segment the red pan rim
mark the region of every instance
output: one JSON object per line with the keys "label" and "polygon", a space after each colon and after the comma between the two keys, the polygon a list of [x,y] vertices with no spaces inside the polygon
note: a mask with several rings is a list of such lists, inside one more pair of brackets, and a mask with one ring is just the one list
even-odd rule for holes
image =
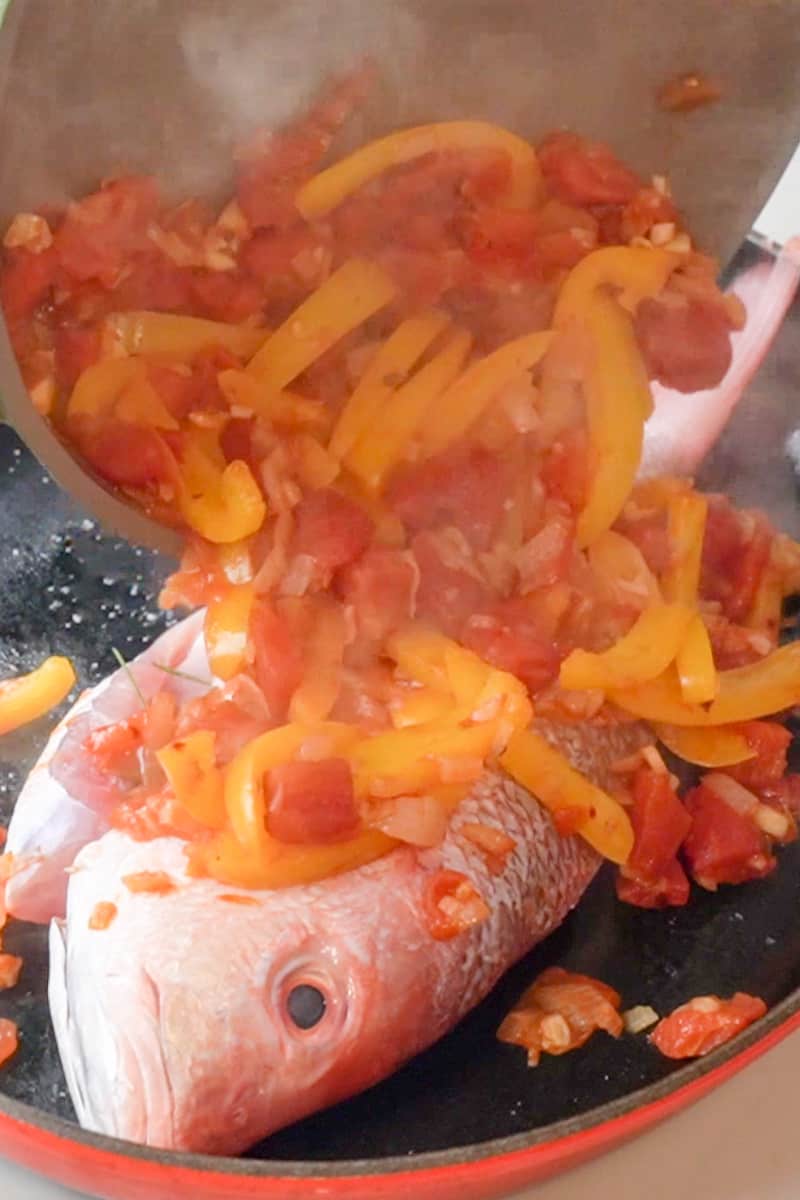
{"label": "red pan rim", "polygon": [[472,1178],[513,1166],[522,1179],[526,1170],[541,1176],[565,1161],[574,1163],[640,1132],[695,1102],[775,1046],[800,1026],[800,989],[796,989],[750,1029],[704,1059],[693,1061],[662,1080],[604,1105],[526,1133],[441,1151],[376,1159],[303,1162],[216,1157],[161,1151],[85,1131],[63,1119],[53,1117],[23,1103],[0,1097],[0,1138],[12,1152],[15,1141],[37,1136],[42,1148],[65,1151],[76,1144],[91,1156],[108,1163],[175,1168],[183,1174],[211,1176],[269,1181],[349,1180],[404,1175],[421,1181],[427,1176]]}

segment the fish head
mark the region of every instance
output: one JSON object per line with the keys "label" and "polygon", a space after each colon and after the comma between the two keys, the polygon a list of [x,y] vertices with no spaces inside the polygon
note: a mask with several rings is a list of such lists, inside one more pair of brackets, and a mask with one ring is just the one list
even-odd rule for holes
{"label": "fish head", "polygon": [[[354,893],[349,880],[249,895],[209,880],[181,879],[181,844],[171,839],[139,844],[114,831],[81,853],[70,883],[67,920],[51,926],[51,1010],[65,1072],[81,1125],[102,1133],[158,1147],[235,1154],[273,1131],[376,1081],[399,1064],[404,1037],[387,1038],[386,1031],[408,1020],[419,997],[415,985],[398,987],[398,971],[414,981],[413,945],[386,953],[391,922],[381,918],[375,895],[386,885],[378,880]],[[131,894],[121,880],[144,870],[165,872],[180,882],[168,895]],[[89,928],[97,904],[111,901],[118,910],[107,930]],[[390,958],[388,970],[375,969]]]}

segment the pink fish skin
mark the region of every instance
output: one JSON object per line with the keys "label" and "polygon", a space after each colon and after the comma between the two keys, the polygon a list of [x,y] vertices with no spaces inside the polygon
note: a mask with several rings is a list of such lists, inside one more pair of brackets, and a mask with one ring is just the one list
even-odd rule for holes
{"label": "pink fish skin", "polygon": [[[6,886],[6,903],[9,913],[18,919],[44,923],[64,913],[68,877],[65,873],[80,850],[109,829],[109,810],[120,797],[99,772],[93,772],[81,747],[85,737],[94,729],[130,716],[142,707],[128,670],[121,668],[98,685],[84,693],[52,733],[41,756],[19,794],[8,831],[6,851],[13,854],[16,869]],[[180,701],[207,691],[211,677],[202,634],[203,612],[198,612],[165,632],[135,662],[135,685],[147,700],[163,689],[169,691]],[[157,664],[181,670],[209,682],[204,684],[167,674]]]}
{"label": "pink fish skin", "polygon": [[[50,1004],[62,1060],[79,1120],[86,1128],[155,1147],[234,1155],[274,1130],[373,1085],[445,1033],[486,994],[510,965],[557,927],[580,898],[600,863],[596,854],[577,837],[560,838],[541,806],[506,776],[488,773],[458,809],[443,845],[433,850],[397,849],[370,865],[317,884],[267,892],[242,892],[210,880],[186,878],[182,843],[172,838],[138,844],[114,830],[79,854],[69,885],[67,919],[51,926]],[[449,941],[433,940],[426,923],[423,896],[428,880],[441,867],[465,873],[489,904],[489,919]],[[640,727],[587,728],[542,725],[541,730],[581,768],[602,783],[611,762],[643,743]],[[501,829],[516,841],[501,874],[493,876],[482,853],[461,832],[465,822],[479,822]],[[310,984],[325,996],[325,1014],[314,1028],[300,1031],[289,1016],[287,995],[300,984]],[[166,896],[129,892],[121,878],[143,870],[168,872],[178,887]],[[89,920],[96,903],[114,903],[119,911],[107,930],[90,930]],[[257,903],[234,904],[219,897],[240,894]]]}

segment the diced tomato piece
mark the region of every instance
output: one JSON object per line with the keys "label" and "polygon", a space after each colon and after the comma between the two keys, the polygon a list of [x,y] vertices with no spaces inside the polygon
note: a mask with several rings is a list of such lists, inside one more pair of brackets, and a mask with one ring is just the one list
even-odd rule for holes
{"label": "diced tomato piece", "polygon": [[443,941],[450,940],[488,918],[489,910],[479,893],[467,876],[457,871],[440,869],[429,878],[423,894],[423,911],[426,925],[433,939]]}
{"label": "diced tomato piece", "polygon": [[616,991],[594,978],[553,967],[545,970],[526,991],[502,1023],[497,1034],[499,1041],[520,1046],[527,1050],[529,1066],[537,1066],[542,1053],[562,1055],[584,1044],[596,1030],[601,1029],[617,1038],[624,1026],[618,1010],[622,999]]}
{"label": "diced tomato piece", "polygon": [[115,723],[102,726],[94,730],[84,739],[83,746],[85,753],[93,759],[97,767],[104,772],[115,774],[144,744],[143,736],[144,714],[138,713],[131,717]]}
{"label": "diced tomato piece", "polygon": [[55,248],[51,247],[35,254],[23,247],[5,251],[0,279],[0,298],[5,315],[10,324],[29,317],[46,298],[55,280],[58,268],[58,260]]}
{"label": "diced tomato piece", "polygon": [[698,997],[681,1006],[660,1022],[649,1036],[650,1042],[664,1055],[673,1059],[679,1059],[702,1056],[728,1041],[766,1013],[767,1007],[762,999],[743,993],[736,993],[731,999],[725,1000],[715,996]]}
{"label": "diced tomato piece", "polygon": [[756,757],[742,763],[726,768],[727,773],[751,790],[759,791],[773,787],[779,783],[786,771],[788,749],[792,736],[789,730],[775,721],[750,721],[738,727],[751,749],[755,751]]}
{"label": "diced tomato piece", "polygon": [[635,330],[649,375],[665,386],[684,393],[690,393],[714,387],[722,381],[730,366],[732,356],[730,323],[722,305],[706,299],[669,296],[669,300],[645,299],[638,305],[635,316]]}
{"label": "diced tomato piece", "polygon": [[262,312],[265,301],[263,288],[255,281],[240,271],[210,271],[196,269],[192,271],[189,282],[189,291],[197,314],[213,320],[231,323],[238,323]]}
{"label": "diced tomato piece", "polygon": [[137,250],[147,247],[147,228],[158,212],[159,200],[157,185],[151,177],[134,177],[113,180],[99,190],[70,205],[62,223],[55,235],[55,245],[61,266],[70,276],[79,281],[97,279],[107,287],[114,287],[127,258]]}
{"label": "diced tomato piece", "polygon": [[96,326],[81,326],[58,324],[54,332],[56,368],[59,383],[65,388],[71,389],[81,374],[100,357],[101,345],[100,332]]}
{"label": "diced tomato piece", "polygon": [[393,631],[414,616],[418,574],[417,565],[408,553],[379,547],[371,547],[354,563],[343,569],[338,582],[338,591],[345,603],[352,606],[360,635],[369,641],[381,641]]}
{"label": "diced tomato piece", "polygon": [[655,878],[664,872],[675,857],[692,824],[692,819],[677,794],[666,771],[657,771],[647,766],[639,766],[634,777],[632,792],[632,805],[629,812],[635,835],[634,847],[627,864],[633,872],[646,878]]}
{"label": "diced tomato piece", "polygon": [[122,877],[122,882],[131,893],[138,894],[166,895],[176,890],[176,884],[167,873],[159,871],[140,871]]}
{"label": "diced tomato piece", "polygon": [[0,991],[12,989],[17,985],[23,964],[23,961],[21,957],[6,953],[0,953]]}
{"label": "diced tomato piece", "polygon": [[775,869],[776,861],[770,850],[768,839],[749,816],[736,811],[710,788],[702,784],[686,793],[685,804],[692,818],[692,826],[684,842],[683,850],[692,876],[701,886],[713,890],[721,883],[736,884],[767,876]]}
{"label": "diced tomato piece", "polygon": [[788,773],[776,784],[765,790],[765,799],[776,804],[796,821],[800,816],[800,774]]}
{"label": "diced tomato piece", "polygon": [[[215,737],[215,756],[218,764],[223,765],[229,762],[242,747],[267,730],[274,722],[267,700],[259,687],[247,675],[238,675],[221,687],[211,688],[208,692],[184,705],[179,717],[175,733],[176,738],[184,738],[198,730],[214,732]],[[289,689],[295,685],[290,680]],[[263,614],[259,616],[263,625]],[[276,653],[279,670],[280,661]],[[262,665],[262,676],[266,674]]]}
{"label": "diced tomato piece", "polygon": [[615,528],[637,546],[651,571],[660,578],[671,562],[671,548],[665,513],[661,511],[647,514],[636,519],[628,519],[624,516],[616,523]]}
{"label": "diced tomato piece", "polygon": [[287,622],[273,610],[267,601],[262,599],[255,603],[251,617],[250,636],[254,651],[254,664],[255,678],[265,698],[272,721],[279,722],[285,718],[291,696],[303,679],[303,660],[301,648],[297,643]]}
{"label": "diced tomato piece", "polygon": [[351,767],[345,759],[331,758],[313,762],[291,762],[273,768],[269,773],[267,783],[267,826],[271,835],[281,842],[293,844],[321,844],[339,841],[353,836],[361,821],[356,804]]}
{"label": "diced tomato piece", "polygon": [[451,449],[396,473],[387,490],[387,502],[408,527],[415,531],[441,526],[453,526],[460,530],[475,550],[486,550],[491,543],[511,494],[510,472],[500,456],[481,446],[460,444]]}
{"label": "diced tomato piece", "polygon": [[538,228],[537,214],[530,211],[518,211],[505,208],[484,208],[472,214],[463,221],[461,229],[462,242],[469,257],[485,268],[513,277],[518,276],[535,275],[539,266],[535,240]]}
{"label": "diced tomato piece", "polygon": [[89,919],[89,928],[94,931],[103,931],[109,928],[118,914],[117,906],[113,902],[101,901],[94,906]]}
{"label": "diced tomato piece", "polygon": [[436,623],[444,632],[452,636],[458,636],[468,618],[477,612],[485,611],[492,601],[488,587],[466,569],[447,565],[443,559],[440,545],[435,535],[427,532],[421,532],[412,539],[411,548],[419,570],[420,576],[417,594],[417,614]]}
{"label": "diced tomato piece", "polygon": [[123,278],[108,295],[107,312],[114,308],[119,311],[145,309],[180,313],[193,311],[192,284],[192,273],[190,269],[180,267],[167,256],[155,248],[137,253],[128,260]]}
{"label": "diced tomato piece", "polygon": [[240,264],[261,286],[268,296],[287,294],[293,296],[300,290],[314,286],[321,282],[330,257],[329,242],[322,234],[299,222],[290,229],[279,231],[269,230],[259,231],[243,245],[240,257]]}
{"label": "diced tomato piece", "polygon": [[7,1062],[16,1052],[18,1048],[18,1030],[15,1023],[5,1018],[0,1018],[0,1066]]}
{"label": "diced tomato piece", "polygon": [[653,187],[644,187],[639,189],[623,211],[621,229],[622,240],[627,241],[635,237],[647,234],[655,224],[674,223],[678,220],[678,211],[671,198]]}
{"label": "diced tomato piece", "polygon": [[674,857],[664,868],[660,874],[646,878],[632,873],[627,867],[621,869],[616,876],[616,893],[620,901],[639,907],[647,909],[682,906],[688,902],[690,894],[690,883],[685,871],[678,859]]}
{"label": "diced tomato piece", "polygon": [[589,140],[568,132],[559,132],[549,136],[538,148],[539,161],[547,183],[560,200],[579,205],[626,204],[632,200],[641,185],[637,175],[621,162],[607,145]]}
{"label": "diced tomato piece", "polygon": [[588,489],[589,473],[589,442],[587,432],[582,429],[570,429],[565,431],[549,449],[543,459],[540,476],[549,496],[565,502],[573,512],[578,512],[584,505]]}
{"label": "diced tomato piece", "polygon": [[488,611],[479,611],[479,616],[466,624],[462,636],[464,644],[486,661],[504,671],[508,671],[523,681],[532,692],[538,691],[554,680],[560,667],[560,656],[553,640],[546,636],[531,617],[523,602],[510,600],[494,606]]}
{"label": "diced tomato piece", "polygon": [[703,548],[702,575],[702,593],[705,598],[716,600],[722,604],[724,615],[734,622],[742,621],[751,608],[764,571],[769,561],[771,551],[773,532],[768,520],[759,513],[739,512],[723,497],[712,497],[709,504]]}
{"label": "diced tomato piece", "polygon": [[76,422],[72,432],[80,452],[101,477],[116,485],[137,487],[172,480],[175,471],[174,462],[163,438],[156,430],[111,418],[101,420]]}
{"label": "diced tomato piece", "polygon": [[291,555],[306,555],[313,559],[320,583],[324,585],[334,571],[355,560],[368,547],[373,531],[373,522],[360,505],[330,487],[308,492],[294,510],[295,528],[290,547]]}

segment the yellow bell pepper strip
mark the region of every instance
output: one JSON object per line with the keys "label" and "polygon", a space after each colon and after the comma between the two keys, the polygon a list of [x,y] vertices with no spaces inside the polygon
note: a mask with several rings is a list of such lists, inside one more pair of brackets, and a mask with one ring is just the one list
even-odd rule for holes
{"label": "yellow bell pepper strip", "polygon": [[655,723],[666,723],[681,726],[718,726],[770,716],[800,704],[800,642],[794,642],[780,648],[753,664],[720,672],[718,696],[708,708],[687,704],[683,698],[677,672],[672,668],[659,678],[634,688],[610,692],[609,697],[619,707],[630,714]]}
{"label": "yellow bell pepper strip", "polygon": [[713,652],[706,627],[700,615],[695,613],[688,627],[676,658],[676,667],[684,700],[690,703],[705,704],[715,699],[718,692],[719,679],[713,656]]}
{"label": "yellow bell pepper strip", "polygon": [[267,340],[249,362],[247,370],[255,378],[275,390],[283,389],[342,338],[392,301],[396,293],[395,285],[380,267],[363,259],[351,259],[346,262],[303,302]]}
{"label": "yellow bell pepper strip", "polygon": [[433,310],[420,316],[408,318],[396,329],[377,351],[339,416],[328,447],[331,454],[341,460],[352,450],[360,436],[385,412],[392,393],[405,382],[409,373],[424,353],[450,323],[446,314]]}
{"label": "yellow bell pepper strip", "polygon": [[389,636],[386,645],[387,654],[396,663],[398,675],[412,681],[418,682],[439,690],[450,691],[450,680],[448,676],[445,657],[447,649],[453,643],[443,635],[423,625],[412,624]]}
{"label": "yellow bell pepper strip", "polygon": [[633,847],[634,835],[630,821],[623,807],[610,795],[593,784],[571,766],[567,759],[531,729],[515,732],[499,761],[502,767],[553,814],[566,809],[586,814],[575,823],[576,832],[605,857],[618,864],[626,862]]}
{"label": "yellow bell pepper strip", "polygon": [[260,383],[245,371],[231,368],[218,373],[217,379],[221,392],[232,409],[247,409],[255,415],[263,417],[276,426],[290,430],[305,429],[321,434],[326,433],[330,423],[330,413],[326,405],[321,402],[309,399],[287,389],[277,391]]}
{"label": "yellow bell pepper strip", "polygon": [[448,642],[445,648],[444,660],[451,691],[458,708],[467,712],[471,719],[480,721],[491,720],[498,722],[498,735],[510,736],[510,730],[500,728],[503,722],[510,723],[510,728],[525,728],[532,719],[533,709],[524,684],[510,673],[492,667],[478,656],[455,642]]}
{"label": "yellow bell pepper strip", "polygon": [[555,328],[562,328],[569,320],[582,317],[592,296],[600,287],[611,287],[619,290],[619,303],[632,312],[641,300],[658,295],[663,289],[670,275],[681,263],[681,257],[665,250],[623,246],[610,246],[598,249],[585,256],[570,272],[561,288],[556,304],[553,322]]}
{"label": "yellow bell pepper strip", "polygon": [[108,316],[104,323],[105,331],[116,346],[121,346],[128,354],[172,358],[181,361],[189,360],[201,351],[213,347],[222,347],[244,360],[250,359],[264,342],[269,333],[267,329],[226,323],[195,317],[143,310],[117,313]]}
{"label": "yellow bell pepper strip", "polygon": [[384,856],[399,844],[396,840],[375,829],[366,829],[350,840],[326,845],[285,845],[267,837],[262,853],[245,852],[233,834],[224,832],[209,842],[196,843],[190,849],[190,874],[209,876],[225,884],[255,889],[276,889],[312,883],[357,868]]}
{"label": "yellow bell pepper strip", "polygon": [[32,672],[12,678],[0,681],[0,735],[10,732],[27,724],[44,715],[64,699],[76,682],[76,674],[70,661],[65,657],[51,656]]}
{"label": "yellow bell pepper strip", "polygon": [[262,734],[244,747],[229,765],[225,773],[225,803],[230,826],[241,847],[255,856],[260,856],[267,851],[271,841],[266,826],[266,810],[263,785],[265,775],[274,767],[292,760],[305,742],[323,738],[330,742],[331,753],[342,753],[359,735],[354,727],[340,723],[327,722],[316,725],[287,724]]}
{"label": "yellow bell pepper strip", "polygon": [[461,371],[472,344],[471,334],[460,330],[455,332],[443,348],[404,385],[395,392],[375,423],[363,434],[346,458],[348,469],[374,491],[379,491],[390,473],[403,459],[416,433],[423,428],[432,413],[438,410],[442,394]]}
{"label": "yellow bell pepper strip", "polygon": [[340,471],[340,462],[311,433],[298,433],[291,439],[291,456],[299,483],[304,487],[311,490],[330,486],[338,476]]}
{"label": "yellow bell pepper strip", "polygon": [[681,605],[655,604],[645,609],[628,632],[607,650],[599,654],[577,649],[571,652],[561,665],[559,680],[561,686],[569,690],[596,689],[606,690],[628,688],[660,676],[675,658],[685,639],[693,614],[691,610]]}
{"label": "yellow bell pepper strip", "polygon": [[654,728],[659,740],[677,757],[687,762],[704,767],[717,768],[733,765],[752,759],[756,755],[744,736],[734,728],[722,727],[698,728],[674,726],[665,724],[656,724]]}
{"label": "yellow bell pepper strip", "polygon": [[216,544],[226,544],[240,541],[260,529],[266,515],[266,504],[247,463],[237,459],[222,468],[197,437],[189,437],[185,443],[180,470],[179,504],[182,515],[189,526],[208,540]]}
{"label": "yellow bell pepper strip", "polygon": [[542,359],[552,343],[554,334],[548,331],[529,334],[507,343],[470,367],[447,390],[421,427],[421,449],[425,457],[437,454],[464,435],[502,390],[525,372],[530,370]]}
{"label": "yellow bell pepper strip", "polygon": [[223,680],[229,680],[242,671],[248,660],[248,635],[251,612],[255,596],[254,587],[249,583],[229,587],[220,598],[210,601],[204,619],[204,634],[210,665],[214,675]]}
{"label": "yellow bell pepper strip", "polygon": [[405,729],[445,718],[452,713],[454,703],[452,694],[434,688],[422,686],[422,687],[405,688],[390,700],[390,716],[395,729]]}
{"label": "yellow bell pepper strip", "polygon": [[216,739],[214,732],[206,730],[198,730],[182,739],[171,743],[156,752],[156,756],[179,803],[194,820],[210,829],[221,829],[225,826],[226,814],[223,771],[216,765],[215,747]]}
{"label": "yellow bell pepper strip", "polygon": [[588,303],[582,318],[590,336],[592,356],[585,378],[586,415],[592,458],[587,500],[577,522],[576,536],[580,548],[588,547],[615,522],[628,498],[640,465],[645,423],[651,404],[649,384],[630,319],[616,301],[597,293]]}
{"label": "yellow bell pepper strip", "polygon": [[370,143],[316,175],[299,189],[294,201],[300,213],[307,220],[315,220],[326,215],[356,190],[390,169],[429,154],[460,150],[497,150],[507,154],[511,162],[511,178],[505,203],[512,209],[529,209],[534,205],[540,190],[541,173],[534,149],[527,141],[502,128],[486,122],[469,120],[437,123],[402,130]]}
{"label": "yellow bell pepper strip", "polygon": [[708,506],[707,498],[694,492],[686,492],[673,495],[668,502],[668,533],[671,561],[661,581],[665,599],[691,606],[696,604],[699,586],[703,545]]}
{"label": "yellow bell pepper strip", "polygon": [[[490,721],[469,726],[459,726],[450,718],[444,720],[375,735],[357,742],[349,754],[357,795],[382,797],[425,792],[442,783],[461,782],[478,777],[493,746],[496,730],[495,724]],[[453,773],[459,773],[458,781],[452,778]]]}
{"label": "yellow bell pepper strip", "polygon": [[316,615],[313,627],[306,641],[305,652],[304,678],[291,697],[289,709],[290,721],[307,724],[326,720],[338,699],[341,686],[341,672],[347,634],[344,612],[337,603],[322,605]]}
{"label": "yellow bell pepper strip", "polygon": [[120,420],[133,424],[169,431],[177,431],[180,427],[178,422],[169,411],[156,390],[145,377],[135,379],[125,387],[113,406],[114,415]]}
{"label": "yellow bell pepper strip", "polygon": [[662,593],[658,580],[647,564],[638,546],[628,538],[614,530],[608,530],[597,538],[587,549],[587,557],[591,570],[600,580],[617,593],[626,593],[632,604],[638,603],[641,607],[662,602]]}
{"label": "yellow bell pepper strip", "polygon": [[109,411],[129,385],[146,377],[146,365],[141,359],[131,358],[104,359],[91,365],[83,371],[74,385],[66,410],[67,420],[88,416],[96,416]]}

